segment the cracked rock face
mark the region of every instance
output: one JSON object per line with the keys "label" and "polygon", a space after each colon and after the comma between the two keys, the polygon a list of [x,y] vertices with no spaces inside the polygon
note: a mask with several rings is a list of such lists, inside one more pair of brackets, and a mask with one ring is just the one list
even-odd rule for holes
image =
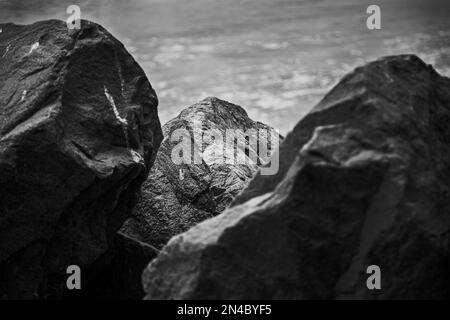
{"label": "cracked rock face", "polygon": [[[223,211],[246,185],[261,164],[268,161],[273,150],[277,149],[280,137],[273,128],[250,119],[244,109],[239,106],[214,98],[208,98],[185,109],[176,117],[163,126],[164,139],[159,150],[155,164],[143,186],[142,196],[131,218],[125,223],[122,229],[124,233],[161,249],[171,237],[185,231],[196,224]],[[182,148],[193,151],[185,154],[187,162],[178,165],[172,155]],[[234,144],[231,137],[227,139],[227,131],[230,137],[234,132],[236,139]]]}
{"label": "cracked rock face", "polygon": [[69,31],[63,21],[50,20],[25,26],[1,24],[0,40],[0,298],[45,298],[61,296],[66,277],[66,268],[70,265],[88,266],[107,250],[118,230],[133,208],[140,188],[153,162],[162,137],[157,111],[157,97],[143,71],[120,42],[99,25],[83,20],[81,30]]}
{"label": "cracked rock face", "polygon": [[[270,298],[299,299],[365,298],[369,299],[450,298],[450,113],[450,79],[441,76],[432,68],[415,56],[406,55],[383,58],[358,69],[343,78],[308,115],[299,122],[280,147],[280,170],[276,176],[257,175],[228,210],[172,239],[159,256],[147,268],[143,279],[148,299],[180,298],[185,299],[266,299]],[[369,276],[366,271],[370,265],[379,265],[381,272],[381,290],[368,290],[366,283]]]}

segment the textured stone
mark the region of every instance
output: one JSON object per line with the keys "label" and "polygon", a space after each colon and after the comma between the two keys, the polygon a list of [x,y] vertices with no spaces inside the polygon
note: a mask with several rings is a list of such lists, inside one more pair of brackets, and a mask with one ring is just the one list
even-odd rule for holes
{"label": "textured stone", "polygon": [[[301,120],[280,147],[280,170],[276,176],[257,175],[229,209],[172,239],[157,259],[153,260],[144,273],[144,284],[148,299],[272,299],[322,299],[363,298],[367,299],[450,298],[450,240],[450,79],[441,76],[432,68],[415,56],[405,55],[383,58],[359,68],[343,78],[306,117]],[[381,267],[381,290],[368,290],[366,269],[370,264]]]}
{"label": "textured stone", "polygon": [[[185,109],[176,117],[163,126],[164,138],[155,163],[143,188],[142,196],[132,217],[125,224],[121,231],[131,236],[159,248],[165,245],[171,237],[185,231],[192,226],[223,211],[246,185],[264,160],[268,161],[272,151],[278,147],[280,136],[271,127],[250,119],[244,109],[236,105],[214,98],[208,98]],[[191,163],[176,164],[172,158],[172,154],[181,145],[193,151],[187,159]],[[226,144],[227,130],[236,130],[237,135],[246,145]],[[266,146],[268,150],[262,150],[259,146],[251,143],[251,137],[256,142]],[[216,132],[223,139],[213,139],[210,135]],[[234,157],[227,151],[235,152],[243,158]],[[183,134],[186,139],[179,139],[176,134]],[[254,154],[254,162],[250,159]],[[219,149],[225,151],[217,153]],[[193,162],[197,159],[198,163]]]}
{"label": "textured stone", "polygon": [[52,20],[25,26],[1,24],[0,47],[0,298],[41,298],[60,297],[65,283],[65,272],[68,265],[77,264],[83,269],[107,251],[117,231],[131,212],[142,184],[153,162],[162,137],[157,111],[158,99],[143,71],[120,42],[99,25],[83,20],[81,30],[68,30],[65,22]]}

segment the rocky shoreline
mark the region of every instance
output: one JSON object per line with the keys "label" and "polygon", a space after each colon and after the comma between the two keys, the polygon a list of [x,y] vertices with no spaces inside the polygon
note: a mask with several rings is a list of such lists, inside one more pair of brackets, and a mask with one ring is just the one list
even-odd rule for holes
{"label": "rocky shoreline", "polygon": [[[84,20],[81,30],[68,32],[64,22],[52,20],[26,26],[0,25],[0,249],[0,299],[143,299],[247,299],[444,299],[450,297],[450,135],[450,81],[414,55],[384,57],[358,68],[343,78],[284,138],[268,125],[250,119],[243,107],[212,97],[188,107],[161,128],[158,117],[158,98],[145,74],[123,45],[101,26]],[[67,266],[76,265],[83,269],[82,291],[66,289]],[[367,290],[367,267],[374,265],[382,269],[383,290]]]}

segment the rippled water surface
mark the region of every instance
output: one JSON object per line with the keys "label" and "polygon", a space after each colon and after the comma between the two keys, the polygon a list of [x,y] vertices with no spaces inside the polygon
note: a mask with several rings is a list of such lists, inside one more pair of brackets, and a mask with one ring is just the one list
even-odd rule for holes
{"label": "rippled water surface", "polygon": [[[67,19],[65,10],[68,4],[80,4],[84,17],[101,23],[122,41],[145,70],[160,99],[160,117],[163,124],[183,108],[207,96],[215,96],[243,106],[254,119],[268,123],[285,133],[347,72],[356,66],[384,55],[414,53],[437,68],[443,74],[450,75],[450,0],[384,0],[379,1],[357,0],[186,0],[72,1],[0,0],[0,22],[26,23],[47,18]],[[371,3],[380,5],[382,12],[382,30],[371,31],[366,28],[366,8]]]}

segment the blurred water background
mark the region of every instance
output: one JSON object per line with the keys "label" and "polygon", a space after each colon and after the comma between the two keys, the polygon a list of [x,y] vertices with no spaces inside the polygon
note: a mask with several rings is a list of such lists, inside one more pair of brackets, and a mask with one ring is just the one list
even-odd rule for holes
{"label": "blurred water background", "polygon": [[[450,0],[197,0],[82,0],[0,0],[0,22],[28,23],[49,18],[67,19],[66,8],[70,3],[81,6],[82,17],[100,23],[121,40],[144,69],[160,99],[159,112],[162,124],[177,115],[181,109],[208,96],[215,96],[243,106],[252,118],[266,123],[286,134],[343,75],[357,66],[381,56],[404,53],[415,53],[428,63],[432,64],[443,74],[450,76]],[[371,4],[380,5],[382,15],[382,29],[374,31],[366,28],[367,8]]]}

